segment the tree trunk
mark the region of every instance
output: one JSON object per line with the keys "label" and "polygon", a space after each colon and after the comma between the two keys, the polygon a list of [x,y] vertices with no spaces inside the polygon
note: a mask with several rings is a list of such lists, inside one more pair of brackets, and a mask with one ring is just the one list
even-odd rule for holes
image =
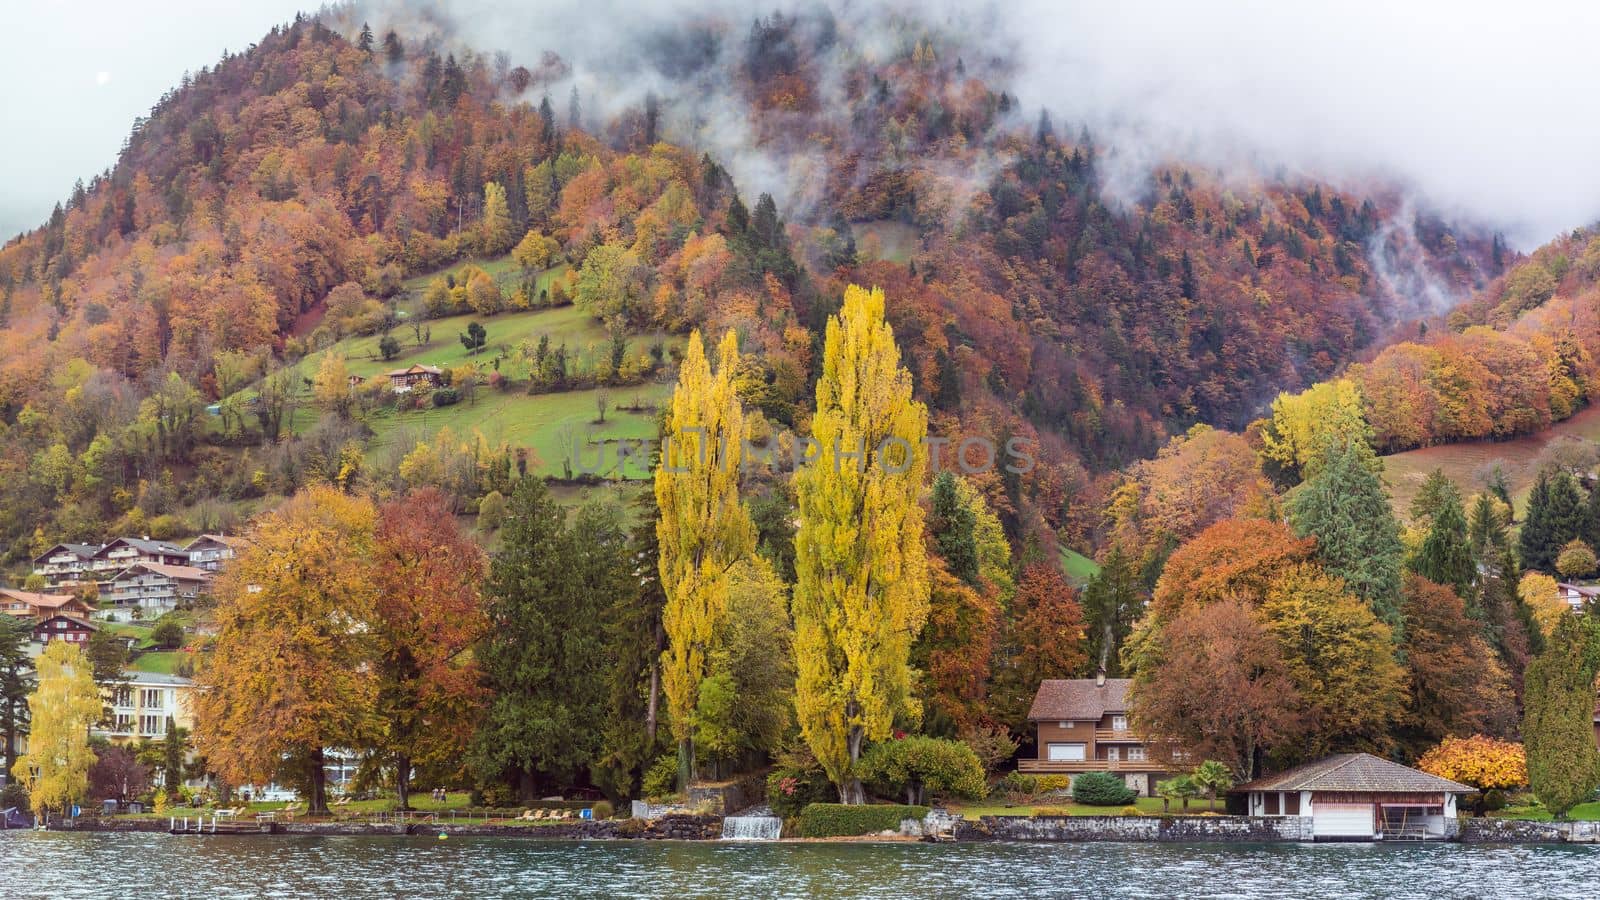
{"label": "tree trunk", "polygon": [[310,753],[310,772],[312,789],[308,816],[324,816],[328,814],[326,794],[326,774],[324,766],[324,754],[320,745]]}
{"label": "tree trunk", "polygon": [[533,772],[526,770],[519,772],[518,793],[519,803],[526,805],[532,804],[536,799],[536,787]]}
{"label": "tree trunk", "polygon": [[695,769],[695,757],[693,740],[691,736],[680,741],[678,751],[678,787],[680,791],[686,793],[694,777]]}
{"label": "tree trunk", "polygon": [[660,686],[660,665],[658,652],[652,660],[650,667],[650,676],[646,720],[647,746],[653,750],[656,740],[658,721],[658,701]]}
{"label": "tree trunk", "polygon": [[409,800],[410,792],[411,760],[407,754],[398,754],[396,760],[396,786],[399,810],[410,810]]}
{"label": "tree trunk", "polygon": [[849,731],[847,741],[849,757],[849,774],[839,786],[841,802],[848,805],[861,805],[865,803],[864,788],[855,773],[865,739],[864,730],[859,726],[852,726]]}

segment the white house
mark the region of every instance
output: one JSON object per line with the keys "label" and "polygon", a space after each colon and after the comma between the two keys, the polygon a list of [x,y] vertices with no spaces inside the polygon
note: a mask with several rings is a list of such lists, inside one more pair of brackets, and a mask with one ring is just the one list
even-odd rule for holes
{"label": "white house", "polygon": [[131,621],[135,619],[154,619],[182,604],[192,603],[208,590],[211,577],[211,572],[185,565],[169,565],[147,562],[141,562],[130,566],[102,584],[100,598],[107,607],[100,612],[107,621]]}
{"label": "white house", "polygon": [[1568,583],[1559,583],[1557,587],[1561,599],[1568,604],[1574,613],[1582,613],[1586,603],[1593,601],[1600,602],[1600,586],[1592,585],[1580,585]]}

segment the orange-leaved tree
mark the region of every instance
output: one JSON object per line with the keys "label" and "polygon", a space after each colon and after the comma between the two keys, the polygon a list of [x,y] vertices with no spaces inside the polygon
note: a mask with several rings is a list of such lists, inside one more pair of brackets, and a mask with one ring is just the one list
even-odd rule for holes
{"label": "orange-leaved tree", "polygon": [[1486,792],[1516,788],[1528,783],[1526,754],[1522,745],[1478,734],[1468,738],[1447,737],[1420,758],[1416,766],[1423,771],[1477,788],[1482,793],[1474,802],[1474,814],[1482,817],[1488,805],[1485,798]]}
{"label": "orange-leaved tree", "polygon": [[369,500],[344,495],[332,487],[316,485],[257,520],[249,547],[220,575],[215,588],[217,634],[210,657],[197,675],[195,743],[227,783],[264,784],[286,773],[309,787],[310,814],[326,814],[324,748],[370,746],[382,731],[377,709],[379,678],[371,663],[375,640],[371,627],[378,593],[369,565],[374,543],[375,509]]}
{"label": "orange-leaved tree", "polygon": [[412,768],[418,765],[443,777],[459,773],[470,739],[488,696],[475,658],[468,651],[488,628],[480,591],[487,565],[484,552],[466,533],[450,510],[450,500],[438,488],[428,487],[383,505],[378,513],[373,578],[378,591],[374,632],[377,643],[378,705],[389,731],[379,747],[393,762],[400,809],[407,809]]}

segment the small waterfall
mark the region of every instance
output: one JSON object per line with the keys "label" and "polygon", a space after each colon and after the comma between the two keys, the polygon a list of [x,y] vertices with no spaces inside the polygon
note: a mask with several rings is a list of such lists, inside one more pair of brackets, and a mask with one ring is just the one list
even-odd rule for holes
{"label": "small waterfall", "polygon": [[782,820],[765,807],[757,807],[741,811],[741,815],[725,817],[723,823],[722,840],[735,841],[770,841],[779,839],[781,834]]}

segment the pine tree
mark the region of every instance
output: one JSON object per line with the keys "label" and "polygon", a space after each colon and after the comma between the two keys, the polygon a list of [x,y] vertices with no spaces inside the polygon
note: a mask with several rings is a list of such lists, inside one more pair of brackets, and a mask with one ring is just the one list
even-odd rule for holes
{"label": "pine tree", "polygon": [[1134,624],[1143,614],[1145,603],[1135,562],[1122,550],[1121,544],[1114,544],[1106,556],[1100,571],[1091,579],[1083,593],[1083,605],[1091,664],[1109,677],[1121,677],[1123,673],[1120,656],[1122,646]]}
{"label": "pine tree", "polygon": [[795,539],[797,580],[793,598],[797,684],[796,709],[803,736],[846,803],[864,803],[865,796],[855,768],[867,741],[883,739],[910,704],[910,649],[928,614],[929,584],[920,493],[927,466],[925,406],[913,399],[911,375],[902,367],[892,330],[884,320],[885,295],[852,285],[846,288],[842,310],[828,321],[811,436],[824,455],[795,473],[800,525]]}
{"label": "pine tree", "polygon": [[1400,625],[1399,601],[1403,547],[1387,494],[1371,465],[1373,453],[1364,443],[1353,441],[1331,450],[1313,475],[1289,500],[1288,516],[1298,534],[1317,538],[1317,555],[1329,573],[1342,578],[1353,593],[1368,603],[1380,618],[1398,629]]}
{"label": "pine tree", "polygon": [[28,651],[32,636],[33,622],[5,615],[0,623],[0,736],[3,740],[0,751],[5,766],[9,767],[15,759],[18,738],[28,733],[28,711],[27,698],[34,688],[33,674],[34,662]]}
{"label": "pine tree", "polygon": [[369,25],[364,22],[360,31],[357,42],[358,49],[370,56],[374,48],[374,35]]}
{"label": "pine tree", "polygon": [[1458,497],[1452,488],[1441,494],[1432,516],[1432,524],[1411,569],[1435,583],[1451,586],[1462,598],[1471,598],[1476,570],[1469,543],[1468,528]]}
{"label": "pine tree", "polygon": [[1526,514],[1519,538],[1522,564],[1526,569],[1552,574],[1556,572],[1556,562],[1563,546],[1585,531],[1585,512],[1584,505],[1571,476],[1564,471],[1544,469],[1540,473],[1529,496]]}
{"label": "pine tree", "polygon": [[1600,548],[1600,484],[1593,484],[1588,491],[1584,514],[1584,528],[1582,535],[1584,541],[1592,547]]}
{"label": "pine tree", "polygon": [[972,585],[978,581],[978,559],[974,533],[976,518],[972,511],[963,504],[957,493],[955,476],[949,472],[943,472],[935,480],[932,491],[931,514],[928,524],[931,533],[952,574]]}
{"label": "pine tree", "polygon": [[404,60],[404,50],[401,42],[395,31],[389,29],[384,38],[384,47],[387,60],[390,64],[398,64]]}
{"label": "pine tree", "polygon": [[1454,485],[1444,474],[1441,468],[1436,468],[1427,477],[1413,500],[1409,510],[1413,520],[1425,523],[1431,522],[1445,503],[1453,502],[1459,506],[1461,502],[1459,492]]}
{"label": "pine tree", "polygon": [[739,363],[736,335],[730,330],[721,341],[717,371],[713,374],[698,331],[691,334],[666,428],[667,445],[655,476],[654,490],[658,507],[659,572],[666,601],[662,616],[668,644],[663,660],[663,683],[674,732],[680,746],[680,780],[686,781],[694,775],[695,712],[701,684],[726,623],[728,595],[727,574],[734,564],[755,552],[756,531],[747,507],[738,496],[744,432],[744,416],[733,382]]}
{"label": "pine tree", "polygon": [[1575,616],[1564,616],[1552,635],[1548,648],[1527,668],[1523,730],[1530,787],[1543,805],[1559,820],[1574,806],[1591,796],[1600,781],[1600,751],[1596,747],[1593,727],[1595,663],[1590,630]]}

